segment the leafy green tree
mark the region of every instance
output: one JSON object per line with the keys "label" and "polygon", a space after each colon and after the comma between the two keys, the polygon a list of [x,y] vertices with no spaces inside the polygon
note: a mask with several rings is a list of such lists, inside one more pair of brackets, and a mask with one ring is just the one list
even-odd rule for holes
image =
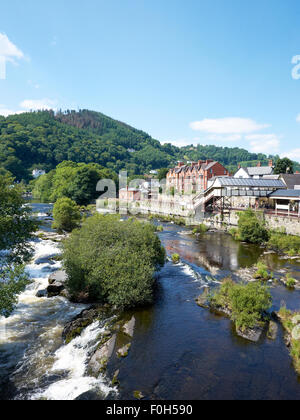
{"label": "leafy green tree", "polygon": [[65,268],[68,275],[68,289],[73,297],[84,296],[94,302],[106,302],[121,308],[129,308],[153,302],[154,272],[165,262],[165,253],[152,225],[135,221],[129,221],[121,222],[118,216],[107,216],[95,215],[84,222],[80,230],[73,231],[70,238],[65,241],[63,255]]}
{"label": "leafy green tree", "polygon": [[32,219],[30,207],[24,206],[22,196],[22,186],[14,184],[14,180],[10,175],[0,175],[0,315],[8,316],[13,309],[17,300],[17,296],[24,288],[28,281],[28,277],[25,273],[23,264],[30,259],[32,253],[32,249],[30,245],[30,240],[33,239],[32,233],[37,230],[38,226],[36,221]]}
{"label": "leafy green tree", "polygon": [[158,177],[159,181],[166,179],[167,173],[168,175],[169,169],[167,168],[161,168],[158,172]]}
{"label": "leafy green tree", "polygon": [[270,237],[270,234],[268,230],[264,221],[259,219],[255,212],[251,209],[239,213],[238,230],[238,236],[241,241],[243,241],[255,244],[261,244],[269,241]]}
{"label": "leafy green tree", "polygon": [[276,165],[274,171],[275,174],[284,174],[288,173],[289,174],[293,174],[294,172],[294,164],[291,160],[287,158],[282,158],[284,159],[279,159],[277,160]]}
{"label": "leafy green tree", "polygon": [[59,231],[65,231],[70,232],[74,229],[79,226],[79,223],[81,219],[81,215],[78,207],[76,203],[67,197],[62,198],[58,199],[54,206],[53,211],[53,216],[54,220],[53,227]]}
{"label": "leafy green tree", "polygon": [[235,285],[230,292],[230,298],[232,310],[232,319],[236,324],[237,327],[242,329],[255,327],[262,319],[262,314],[270,308],[272,304],[272,298],[268,287],[257,282],[253,282],[246,285]]}
{"label": "leafy green tree", "polygon": [[233,321],[238,329],[252,328],[258,325],[262,321],[264,312],[270,308],[272,304],[272,299],[270,289],[265,285],[258,282],[254,282],[246,284],[238,284],[233,282],[232,279],[225,279],[220,287],[214,292],[210,298],[211,306],[217,309],[220,308],[228,310],[230,312],[232,321]]}

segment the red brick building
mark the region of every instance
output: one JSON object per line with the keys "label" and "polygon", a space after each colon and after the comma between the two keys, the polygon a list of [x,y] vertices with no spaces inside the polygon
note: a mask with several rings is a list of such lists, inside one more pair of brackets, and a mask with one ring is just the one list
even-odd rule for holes
{"label": "red brick building", "polygon": [[183,193],[197,193],[207,189],[208,185],[208,181],[212,178],[218,176],[228,176],[230,175],[227,169],[222,165],[218,162],[211,160],[193,162],[189,165],[186,165],[182,162],[178,162],[178,165],[174,168],[170,169],[167,175],[167,190],[174,188],[175,192],[182,194]]}
{"label": "red brick building", "polygon": [[119,198],[120,200],[129,201],[137,201],[141,200],[141,193],[140,189],[130,188],[126,187],[128,188],[121,189],[119,192]]}

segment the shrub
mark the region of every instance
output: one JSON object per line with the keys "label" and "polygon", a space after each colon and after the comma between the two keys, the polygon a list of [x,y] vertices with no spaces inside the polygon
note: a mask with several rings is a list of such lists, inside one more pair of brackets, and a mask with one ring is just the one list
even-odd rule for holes
{"label": "shrub", "polygon": [[253,282],[246,285],[234,283],[231,279],[226,279],[218,290],[211,296],[210,301],[212,306],[221,307],[224,309],[229,309],[231,313],[231,318],[235,323],[236,327],[243,330],[254,327],[261,321],[264,312],[271,307],[272,300],[269,288],[258,282]]}
{"label": "shrub", "polygon": [[255,212],[251,210],[247,210],[239,213],[239,222],[238,220],[239,235],[241,240],[247,242],[257,244],[261,244],[267,242],[270,238],[270,234],[266,227],[265,222],[259,219]]}
{"label": "shrub", "polygon": [[300,237],[296,236],[283,234],[284,233],[273,232],[268,242],[268,246],[274,249],[274,250],[283,252],[288,253],[288,255],[292,256],[300,254]]}
{"label": "shrub", "polygon": [[53,228],[59,231],[63,231],[71,232],[74,228],[78,227],[81,217],[80,211],[78,207],[75,202],[68,198],[62,198],[58,199],[54,206],[53,211],[53,217],[54,219]]}
{"label": "shrub", "polygon": [[125,221],[121,223],[119,217],[114,215],[103,216],[98,214],[86,220],[80,229],[74,230],[69,239],[65,240],[63,253],[64,267],[68,276],[67,288],[74,299],[83,294],[91,301],[110,304],[122,308],[130,308],[152,302],[154,285],[154,272],[165,263],[165,252],[155,231],[155,227],[150,224],[137,221]]}
{"label": "shrub", "polygon": [[163,232],[164,230],[163,226],[161,225],[159,226],[157,226],[156,229],[157,232]]}
{"label": "shrub", "polygon": [[172,261],[174,264],[178,264],[180,261],[180,256],[177,254],[173,254],[172,257]]}
{"label": "shrub", "polygon": [[201,234],[205,233],[210,229],[204,224],[200,224],[200,225],[196,227],[193,231],[194,234]]}
{"label": "shrub", "polygon": [[292,289],[293,288],[295,287],[296,283],[297,283],[295,279],[293,278],[292,277],[290,273],[289,272],[286,276],[286,285],[287,287]]}
{"label": "shrub", "polygon": [[257,267],[258,269],[254,276],[255,279],[258,279],[269,280],[271,277],[268,272],[268,267],[262,262],[258,262]]}

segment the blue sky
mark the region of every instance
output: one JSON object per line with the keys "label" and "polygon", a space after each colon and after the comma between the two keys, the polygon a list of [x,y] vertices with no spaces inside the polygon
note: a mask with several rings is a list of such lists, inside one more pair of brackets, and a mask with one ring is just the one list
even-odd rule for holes
{"label": "blue sky", "polygon": [[300,65],[300,32],[299,28],[300,0],[84,0],[53,0],[49,2],[34,0],[11,0],[1,5],[0,26],[0,115],[40,108],[86,108],[99,111],[144,130],[162,142],[171,142],[175,144],[213,144],[232,147],[244,147],[251,151],[286,155],[300,162]]}

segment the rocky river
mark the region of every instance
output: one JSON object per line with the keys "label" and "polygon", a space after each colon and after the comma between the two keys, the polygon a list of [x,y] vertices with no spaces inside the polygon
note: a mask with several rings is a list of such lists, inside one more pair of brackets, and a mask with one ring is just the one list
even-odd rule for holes
{"label": "rocky river", "polygon": [[[88,366],[101,338],[107,333],[107,318],[98,319],[91,323],[73,340],[66,345],[62,337],[64,326],[89,306],[71,303],[64,297],[37,297],[37,293],[47,289],[49,276],[61,267],[61,262],[55,258],[60,252],[60,244],[50,239],[37,238],[34,244],[34,257],[27,269],[33,281],[20,296],[18,306],[8,319],[0,318],[0,399],[61,400],[88,399],[132,399],[139,394],[148,399],[300,399],[300,379],[294,371],[291,358],[283,340],[283,332],[280,326],[275,340],[269,340],[265,333],[257,344],[238,337],[229,319],[218,316],[198,306],[195,300],[207,285],[214,288],[225,276],[247,274],[250,267],[262,256],[279,280],[287,271],[300,281],[300,261],[296,259],[287,259],[275,254],[266,253],[264,249],[236,242],[227,234],[216,232],[209,232],[197,238],[191,234],[187,228],[163,223],[164,229],[159,235],[169,255],[179,253],[182,262],[176,266],[169,261],[159,274],[155,305],[123,314],[124,322],[134,319],[134,327],[130,344],[123,356],[113,351],[106,370],[96,378],[89,372]],[[288,290],[280,281],[270,283],[274,301],[272,310],[278,310],[283,303],[290,309],[300,309],[300,290]],[[51,232],[50,205],[33,204],[33,210],[38,214],[46,234]],[[124,331],[116,336],[116,349],[124,349]],[[118,371],[118,386],[110,381]]]}

